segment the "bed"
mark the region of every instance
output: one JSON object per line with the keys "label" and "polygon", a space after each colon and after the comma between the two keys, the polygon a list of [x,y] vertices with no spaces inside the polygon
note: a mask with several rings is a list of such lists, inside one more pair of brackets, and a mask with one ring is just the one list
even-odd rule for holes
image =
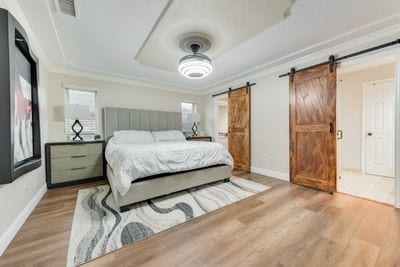
{"label": "bed", "polygon": [[117,108],[104,108],[104,133],[107,143],[106,151],[107,171],[107,177],[116,203],[122,212],[129,210],[131,204],[217,181],[229,181],[231,174],[233,163],[232,157],[223,145],[216,143],[180,140],[159,141],[152,143],[141,142],[137,143],[124,143],[123,138],[115,139],[114,132],[128,130],[156,132],[178,130],[182,129],[181,118],[181,113]]}

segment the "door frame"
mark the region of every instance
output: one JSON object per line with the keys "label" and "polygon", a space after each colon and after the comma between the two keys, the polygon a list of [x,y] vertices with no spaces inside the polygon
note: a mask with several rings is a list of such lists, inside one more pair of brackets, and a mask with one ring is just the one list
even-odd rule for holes
{"label": "door frame", "polygon": [[[214,138],[215,141],[218,137],[219,133],[218,134],[219,122],[219,107],[218,102],[223,99],[227,98],[227,95],[218,95],[220,96],[216,96],[213,98],[214,116],[214,130],[213,134]],[[229,101],[228,104],[229,106]],[[228,141],[229,143],[229,140]]]}
{"label": "door frame", "polygon": [[[395,128],[395,160],[396,164],[395,169],[395,200],[394,207],[400,209],[400,47],[395,47],[393,48],[388,48],[381,52],[377,52],[370,55],[361,56],[357,59],[347,62],[341,63],[338,68],[338,72],[342,66],[345,65],[351,66],[351,65],[361,61],[365,61],[371,59],[371,58],[382,57],[390,55],[395,57],[395,79],[396,83],[395,96],[395,119],[396,123]],[[338,169],[342,167],[338,165]]]}
{"label": "door frame", "polygon": [[[342,81],[338,79],[339,74],[337,72],[336,93],[336,131],[341,130],[342,132],[342,90],[343,88]],[[336,143],[336,147],[337,151],[336,155],[337,173],[337,180],[341,178],[342,172],[342,146],[341,139],[337,138]],[[338,71],[340,67],[338,65],[337,70]],[[337,183],[338,185],[338,180]]]}
{"label": "door frame", "polygon": [[[366,125],[367,124],[366,119],[366,87],[369,85],[378,83],[382,83],[391,81],[395,81],[395,77],[392,78],[384,79],[383,79],[372,81],[367,82],[363,83],[362,102],[362,120],[361,141],[361,170],[363,174],[367,174],[366,169],[366,151],[367,153],[366,146],[366,136],[367,132]],[[395,140],[395,144],[396,142],[398,140]]]}
{"label": "door frame", "polygon": [[396,53],[396,64],[395,62],[396,69],[395,73],[396,85],[396,90],[395,95],[396,99],[395,104],[396,115],[395,116],[395,163],[396,161],[395,168],[395,207],[400,209],[400,152],[400,98],[400,47],[398,47],[394,50]]}

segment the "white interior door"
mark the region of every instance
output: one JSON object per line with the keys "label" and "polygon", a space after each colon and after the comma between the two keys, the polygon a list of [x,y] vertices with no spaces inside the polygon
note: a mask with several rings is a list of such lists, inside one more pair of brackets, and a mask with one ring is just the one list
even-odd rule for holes
{"label": "white interior door", "polygon": [[394,177],[395,171],[395,81],[393,80],[379,82],[366,84],[364,88],[365,120],[365,146],[365,170],[367,174]]}

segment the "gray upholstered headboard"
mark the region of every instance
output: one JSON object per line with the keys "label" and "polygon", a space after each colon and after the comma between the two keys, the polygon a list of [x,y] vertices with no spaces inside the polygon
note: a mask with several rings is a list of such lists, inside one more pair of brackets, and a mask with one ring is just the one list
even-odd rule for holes
{"label": "gray upholstered headboard", "polygon": [[104,110],[104,136],[107,141],[112,137],[114,132],[120,130],[135,130],[152,131],[175,130],[182,130],[181,113],[177,112],[154,111],[148,110],[141,110],[121,108],[106,107]]}

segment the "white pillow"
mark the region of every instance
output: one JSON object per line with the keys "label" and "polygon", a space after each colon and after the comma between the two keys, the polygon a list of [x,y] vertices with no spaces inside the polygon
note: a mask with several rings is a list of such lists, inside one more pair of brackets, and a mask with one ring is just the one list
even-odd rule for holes
{"label": "white pillow", "polygon": [[155,141],[159,142],[160,141],[186,141],[186,139],[184,135],[181,131],[175,130],[170,130],[168,131],[156,131],[152,132],[153,138],[154,136]]}
{"label": "white pillow", "polygon": [[155,142],[155,141],[151,132],[147,131],[126,130],[120,130],[122,131],[118,131],[114,132],[115,142],[117,144],[126,144],[145,143],[151,143]]}

